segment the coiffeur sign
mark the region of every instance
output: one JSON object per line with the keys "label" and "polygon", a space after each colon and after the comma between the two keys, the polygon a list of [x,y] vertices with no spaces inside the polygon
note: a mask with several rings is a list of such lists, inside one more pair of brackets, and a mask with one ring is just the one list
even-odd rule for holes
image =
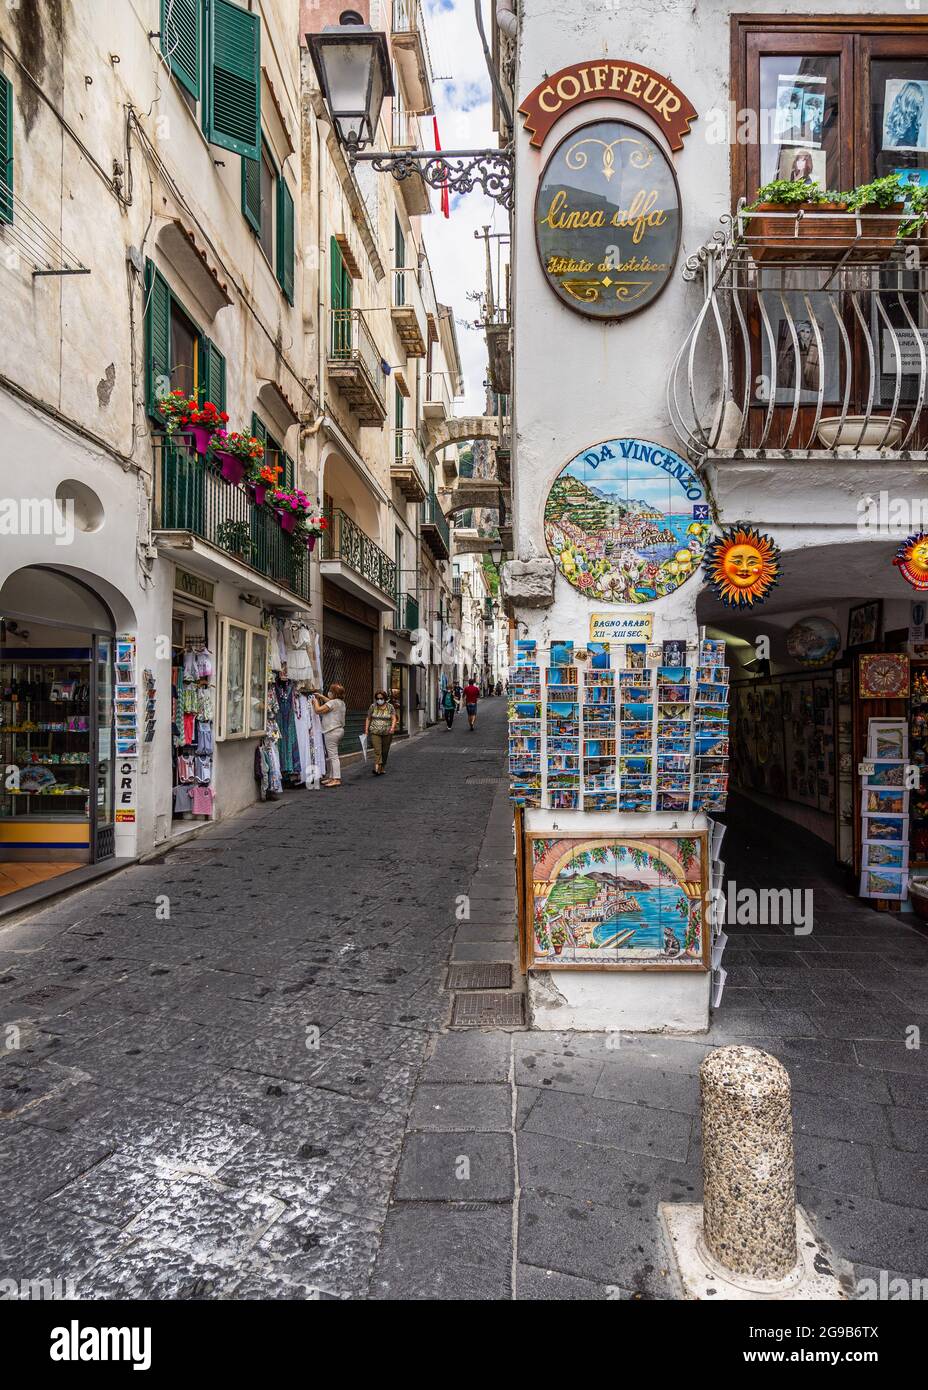
{"label": "coiffeur sign", "polygon": [[569,66],[544,79],[526,98],[519,108],[532,146],[540,147],[552,126],[566,112],[585,101],[611,99],[633,103],[652,117],[664,134],[672,150],[681,150],[691,122],[698,117],[695,107],[669,79],[651,69],[625,60],[620,62],[599,60]]}

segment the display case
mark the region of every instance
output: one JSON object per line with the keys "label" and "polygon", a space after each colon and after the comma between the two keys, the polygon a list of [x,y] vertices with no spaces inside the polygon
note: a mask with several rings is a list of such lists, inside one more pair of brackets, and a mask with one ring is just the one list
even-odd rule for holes
{"label": "display case", "polygon": [[92,672],[90,660],[41,660],[24,654],[23,658],[0,661],[0,758],[6,770],[0,796],[0,823],[7,828],[2,836],[7,854],[27,856],[54,848],[56,853],[79,859],[89,858],[92,778]]}

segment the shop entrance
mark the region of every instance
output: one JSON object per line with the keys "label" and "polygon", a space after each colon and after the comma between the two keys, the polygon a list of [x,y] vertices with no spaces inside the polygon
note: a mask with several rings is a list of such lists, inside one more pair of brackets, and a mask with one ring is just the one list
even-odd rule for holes
{"label": "shop entrance", "polygon": [[114,796],[114,621],[107,604],[85,584],[71,576],[38,566],[21,570],[9,578],[0,591],[0,756],[5,772],[0,798],[0,898],[43,884],[82,865],[97,863],[115,855]]}
{"label": "shop entrance", "polygon": [[341,614],[325,608],[323,612],[323,674],[326,691],[336,682],[345,688],[346,718],[345,735],[339,747],[342,752],[358,752],[359,740],[373,695],[374,669],[374,630]]}
{"label": "shop entrance", "polygon": [[390,662],[390,699],[398,715],[397,734],[409,734],[409,666],[398,662]]}

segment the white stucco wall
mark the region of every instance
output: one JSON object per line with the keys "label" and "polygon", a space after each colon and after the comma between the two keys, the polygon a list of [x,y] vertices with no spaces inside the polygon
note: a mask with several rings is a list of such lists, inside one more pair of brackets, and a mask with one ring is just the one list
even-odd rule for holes
{"label": "white stucco wall", "polygon": [[[665,396],[669,369],[701,303],[701,287],[682,281],[683,261],[711,236],[730,207],[730,150],[727,142],[706,138],[719,123],[706,119],[712,108],[725,110],[729,101],[730,15],[806,14],[809,5],[774,0],[748,4],[711,0],[649,0],[621,12],[599,0],[581,4],[572,0],[553,8],[539,0],[521,0],[517,49],[516,108],[544,76],[581,61],[628,58],[654,69],[680,86],[700,114],[679,153],[670,152],[659,126],[637,106],[606,100],[585,102],[556,121],[540,149],[534,149],[516,117],[516,198],[512,260],[514,336],[514,553],[520,560],[546,554],[542,520],[546,496],[556,474],[574,455],[595,442],[623,436],[641,437],[683,452],[670,423]],[[682,241],[676,271],[657,302],[625,322],[599,325],[564,306],[545,282],[534,239],[534,204],[539,178],[554,146],[574,128],[605,117],[627,119],[653,135],[666,150],[678,176],[682,209]],[[572,975],[562,970],[532,984],[536,1027],[643,1028],[706,1027],[709,977],[621,973]],[[836,473],[816,475],[807,463],[781,473],[744,466],[729,483],[719,469],[709,470],[709,485],[724,495],[721,519],[778,523],[775,538],[786,548],[811,545],[811,523],[835,527],[834,540],[853,537],[860,489]],[[587,640],[589,613],[609,606],[585,599],[558,575],[552,608],[517,611],[520,638]],[[654,640],[693,634],[702,579],[697,575],[669,597],[646,606],[654,615]],[[705,823],[702,816],[584,816],[584,831],[694,827]],[[873,12],[871,0],[818,0],[816,12],[852,15]],[[525,818],[529,829],[568,828],[574,813],[529,812]],[[891,0],[879,6],[880,14],[911,14],[905,0]],[[845,595],[855,590],[846,577]]]}

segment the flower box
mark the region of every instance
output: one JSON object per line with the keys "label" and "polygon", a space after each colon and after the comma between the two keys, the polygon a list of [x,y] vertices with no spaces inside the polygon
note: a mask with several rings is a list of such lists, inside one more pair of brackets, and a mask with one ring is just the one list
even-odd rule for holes
{"label": "flower box", "polygon": [[234,485],[240,484],[244,477],[248,466],[245,460],[231,453],[222,450],[216,452],[215,456],[220,465],[220,474],[223,479]]}

